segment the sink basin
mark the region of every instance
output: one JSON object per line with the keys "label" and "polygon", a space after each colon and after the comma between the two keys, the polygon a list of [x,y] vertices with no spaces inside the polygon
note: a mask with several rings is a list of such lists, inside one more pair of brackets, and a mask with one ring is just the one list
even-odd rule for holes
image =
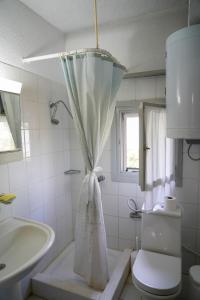
{"label": "sink basin", "polygon": [[[19,218],[12,217],[0,222],[0,297],[2,300],[2,294],[4,294],[11,291],[11,287],[20,281],[25,275],[31,271],[31,270],[47,252],[52,245],[54,241],[55,237],[54,231],[48,226],[44,224],[30,220]],[[12,293],[16,296],[13,299],[21,299],[19,297],[17,298],[16,291]],[[6,295],[7,299],[11,299],[13,297]]]}

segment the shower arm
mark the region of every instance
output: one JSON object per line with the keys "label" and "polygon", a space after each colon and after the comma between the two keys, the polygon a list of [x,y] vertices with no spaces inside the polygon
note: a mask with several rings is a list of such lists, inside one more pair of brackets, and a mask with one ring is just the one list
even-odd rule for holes
{"label": "shower arm", "polygon": [[57,108],[57,105],[60,103],[62,103],[66,109],[71,118],[73,119],[72,113],[71,112],[67,106],[64,101],[60,100],[57,101],[52,103],[50,103],[50,108],[55,108],[53,107]]}

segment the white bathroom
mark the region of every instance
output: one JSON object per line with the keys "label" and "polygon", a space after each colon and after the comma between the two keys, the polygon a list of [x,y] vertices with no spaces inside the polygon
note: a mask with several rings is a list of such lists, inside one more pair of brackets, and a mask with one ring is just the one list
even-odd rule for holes
{"label": "white bathroom", "polygon": [[0,300],[154,300],[159,299],[200,300],[200,83],[200,0],[4,0],[0,0]]}

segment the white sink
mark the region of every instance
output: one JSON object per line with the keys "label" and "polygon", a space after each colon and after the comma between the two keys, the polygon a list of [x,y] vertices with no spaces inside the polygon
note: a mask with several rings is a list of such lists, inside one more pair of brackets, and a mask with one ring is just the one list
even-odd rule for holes
{"label": "white sink", "polygon": [[0,222],[0,299],[4,299],[15,300],[22,299],[20,292],[19,282],[38,262],[47,252],[54,242],[55,236],[54,231],[48,226],[44,224],[30,220],[12,217]]}

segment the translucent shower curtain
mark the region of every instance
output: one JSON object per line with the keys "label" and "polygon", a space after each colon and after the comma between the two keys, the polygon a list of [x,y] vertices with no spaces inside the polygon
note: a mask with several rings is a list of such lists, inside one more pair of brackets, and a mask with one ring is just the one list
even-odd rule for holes
{"label": "translucent shower curtain", "polygon": [[98,165],[104,146],[109,135],[115,108],[115,96],[119,87],[125,69],[120,65],[114,62],[111,56],[96,52],[87,51],[80,54],[76,53],[61,58],[63,70],[65,76],[70,106],[73,117],[74,123],[80,139],[82,151],[87,173],[83,181],[81,189],[79,206],[76,218],[75,241],[75,248],[74,271],[85,279],[89,285],[96,289],[103,290],[108,280],[107,245],[101,198],[101,192],[96,173],[100,168]]}

